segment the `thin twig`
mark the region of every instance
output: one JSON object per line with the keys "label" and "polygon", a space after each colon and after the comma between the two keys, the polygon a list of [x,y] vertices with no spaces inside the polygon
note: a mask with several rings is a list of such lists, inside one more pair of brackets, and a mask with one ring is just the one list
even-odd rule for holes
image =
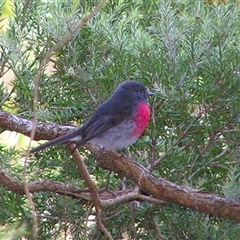
{"label": "thin twig", "polygon": [[67,149],[71,152],[81,176],[84,180],[87,186],[90,190],[90,193],[91,199],[94,205],[96,213],[97,224],[98,228],[102,231],[106,238],[111,240],[113,239],[108,231],[103,224],[101,218],[101,213],[100,208],[101,200],[100,200],[97,187],[93,181],[84,162],[81,157],[78,150],[75,150],[75,146],[74,144],[70,144]]}
{"label": "thin twig", "polygon": [[51,57],[52,53],[59,49],[65,44],[71,40],[79,31],[80,30],[85,26],[88,21],[96,15],[96,14],[103,6],[107,1],[108,0],[104,0],[100,2],[87,16],[82,19],[68,35],[64,36],[51,48],[50,48],[45,57],[46,61]]}
{"label": "thin twig", "polygon": [[158,237],[159,240],[162,239],[164,239],[164,237],[161,233],[160,226],[157,222],[156,217],[153,217],[152,222],[153,220],[153,225],[156,231],[156,233]]}
{"label": "thin twig", "polygon": [[106,0],[103,0],[85,17],[75,26],[75,28],[66,35],[61,38],[55,45],[48,50],[44,58],[40,61],[39,65],[34,81],[33,103],[33,122],[29,145],[28,144],[28,149],[25,160],[24,159],[23,173],[23,177],[25,193],[28,200],[32,215],[33,221],[33,234],[32,238],[37,239],[38,224],[37,219],[34,203],[31,196],[28,188],[27,179],[27,166],[29,154],[30,147],[36,131],[37,123],[37,110],[38,90],[40,78],[43,70],[53,53],[55,52],[72,39],[72,37],[76,35],[83,26],[99,11],[101,7],[105,4]]}
{"label": "thin twig", "polygon": [[[174,147],[178,144],[180,140],[184,137],[191,127],[193,123],[191,123],[181,134],[173,144],[166,150],[164,154],[162,154],[162,156],[150,165],[149,170],[151,172],[156,168],[169,153],[170,152],[171,152]],[[195,122],[197,119],[194,120],[194,121]]]}
{"label": "thin twig", "polygon": [[207,113],[209,109],[213,107],[216,102],[216,99],[213,103],[208,105],[204,111],[199,112],[199,113],[195,119],[187,126],[177,139],[166,151],[162,156],[150,165],[149,170],[151,172],[157,167],[168,154],[168,153],[172,151],[172,150],[181,140],[188,132],[196,121],[198,121],[203,115]]}

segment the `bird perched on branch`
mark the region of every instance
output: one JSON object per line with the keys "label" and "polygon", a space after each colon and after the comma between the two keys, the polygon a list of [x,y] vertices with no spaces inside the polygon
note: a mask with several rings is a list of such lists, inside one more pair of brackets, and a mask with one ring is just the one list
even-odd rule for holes
{"label": "bird perched on branch", "polygon": [[35,153],[46,148],[54,145],[63,143],[67,144],[71,143],[75,143],[77,147],[88,142],[105,147],[111,150],[118,150],[127,147],[136,142],[146,127],[148,123],[150,115],[150,111],[148,103],[148,97],[153,94],[143,84],[136,81],[125,81],[116,88],[111,97],[98,107],[93,114],[81,127],[74,131],[56,138],[37,147],[31,150],[30,153]]}

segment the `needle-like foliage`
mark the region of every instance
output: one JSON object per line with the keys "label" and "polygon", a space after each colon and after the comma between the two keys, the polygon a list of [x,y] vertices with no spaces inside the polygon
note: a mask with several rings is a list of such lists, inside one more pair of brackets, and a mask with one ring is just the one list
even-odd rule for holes
{"label": "needle-like foliage", "polygon": [[[100,103],[109,97],[117,84],[128,79],[134,79],[142,82],[156,93],[150,101],[152,118],[148,128],[140,140],[125,152],[145,167],[153,164],[152,170],[155,176],[163,178],[180,185],[186,185],[195,189],[225,196],[232,200],[240,201],[240,182],[239,178],[240,164],[239,132],[240,102],[240,10],[238,1],[209,2],[185,0],[174,1],[164,0],[146,1],[134,0],[108,1],[100,11],[68,42],[55,52],[48,63],[41,71],[36,106],[33,101],[34,91],[34,82],[40,63],[50,48],[71,31],[80,20],[95,6],[97,1],[14,1],[14,16],[10,18],[6,29],[0,33],[0,106],[2,110],[30,119],[33,117],[35,106],[38,122],[72,124],[80,126]],[[181,206],[170,204],[159,205],[146,201],[130,201],[102,210],[102,220],[113,239],[209,239],[224,240],[239,239],[240,225],[228,220],[190,210]],[[83,198],[76,198],[45,191],[32,194],[38,221],[38,239],[106,239],[96,225],[95,209],[91,202]],[[30,158],[27,169],[27,177],[30,181],[43,179],[49,179],[76,186],[84,190],[86,187],[74,163],[64,148],[57,146]],[[3,233],[3,238],[10,232],[15,239],[31,234],[31,216],[29,206],[24,196],[12,192],[7,188],[1,185],[0,204],[0,231],[6,229]],[[22,163],[18,149],[26,148],[25,139],[3,132],[0,144],[0,159],[1,169],[8,172],[21,181]],[[97,187],[101,190],[107,188],[112,193],[135,186],[128,180],[123,181],[121,176],[99,168],[90,152],[81,147],[80,152]],[[15,76],[10,81],[9,72]]]}

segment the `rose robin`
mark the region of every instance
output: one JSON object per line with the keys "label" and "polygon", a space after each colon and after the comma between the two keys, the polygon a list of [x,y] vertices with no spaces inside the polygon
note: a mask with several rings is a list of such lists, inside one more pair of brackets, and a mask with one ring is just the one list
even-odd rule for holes
{"label": "rose robin", "polygon": [[146,127],[148,123],[150,115],[150,109],[147,101],[149,96],[153,94],[141,83],[134,81],[125,81],[117,87],[111,97],[98,107],[91,117],[87,120],[83,126],[72,132],[61,136],[54,139],[31,150],[30,153],[34,153],[56,144],[69,143],[75,143],[77,147],[88,142],[105,147],[111,150],[118,150],[127,147],[136,142]]}

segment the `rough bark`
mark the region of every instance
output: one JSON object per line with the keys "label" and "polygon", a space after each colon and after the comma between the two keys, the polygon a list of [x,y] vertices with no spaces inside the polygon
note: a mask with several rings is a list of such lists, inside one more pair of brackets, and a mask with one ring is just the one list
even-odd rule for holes
{"label": "rough bark", "polygon": [[[97,147],[86,143],[86,147],[93,153],[97,160],[98,165],[103,168],[116,172],[130,179],[138,186],[139,186],[140,192],[130,189],[126,190],[126,192],[121,192],[117,193],[115,198],[105,193],[100,195],[101,200],[107,200],[101,203],[101,207],[107,207],[124,202],[132,200],[147,200],[161,205],[161,201],[168,203],[174,203],[196,211],[203,212],[239,222],[240,220],[240,203],[211,193],[198,191],[188,187],[175,184],[161,178],[156,177],[146,169],[129,158],[122,155],[116,152],[111,152],[106,149]],[[29,185],[30,192],[47,191],[55,192],[61,194],[65,193],[69,196],[76,197],[89,200],[89,193],[82,191],[71,185],[62,185],[62,183],[51,181],[53,180],[40,180],[42,181],[30,182]],[[2,131],[6,130],[15,131],[23,134],[29,136],[31,132],[32,121],[4,112],[0,111],[0,127]],[[34,139],[36,140],[45,139],[49,140],[76,128],[74,127],[64,126],[56,124],[48,124],[38,123]],[[0,175],[0,183],[6,186],[12,191],[20,194],[24,194],[23,184],[12,177],[7,173],[1,170]],[[126,197],[121,197],[125,195]],[[118,200],[119,197],[121,201]]]}

